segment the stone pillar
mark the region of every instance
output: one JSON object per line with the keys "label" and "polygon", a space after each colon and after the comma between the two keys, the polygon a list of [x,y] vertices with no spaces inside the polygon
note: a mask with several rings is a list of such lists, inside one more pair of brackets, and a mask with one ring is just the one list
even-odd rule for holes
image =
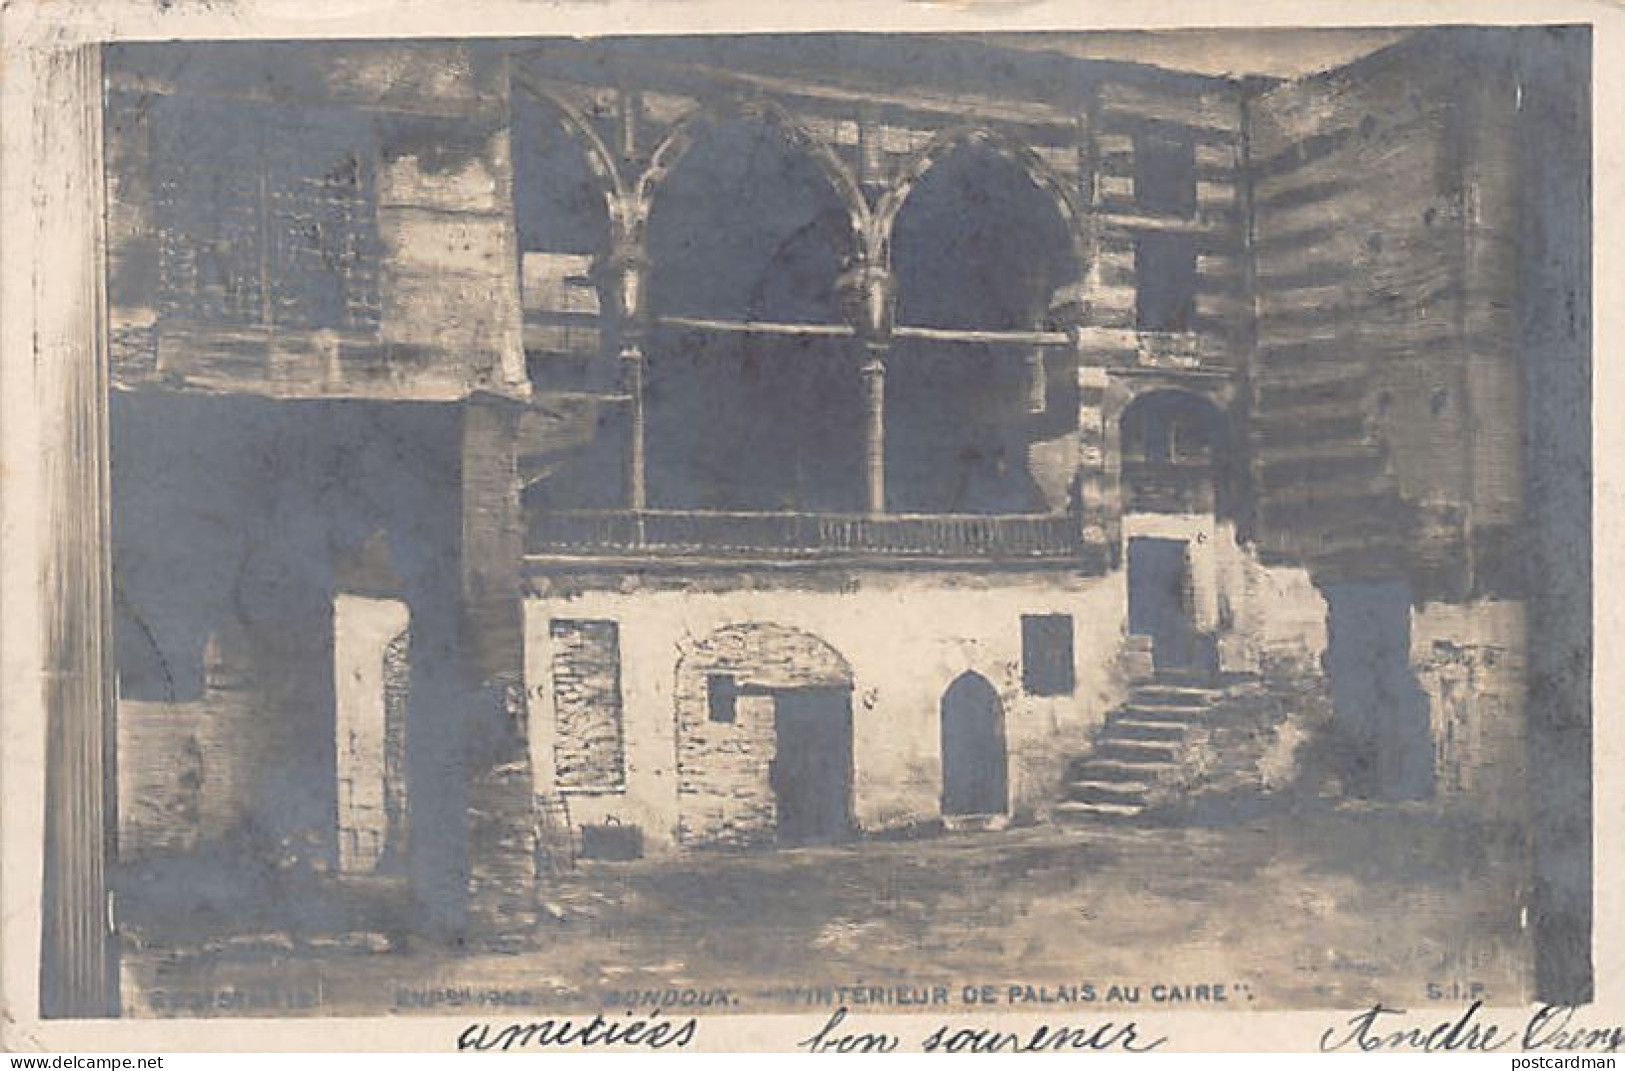
{"label": "stone pillar", "polygon": [[1029,414],[1037,415],[1042,414],[1047,410],[1048,381],[1047,376],[1045,350],[1041,347],[1036,347],[1026,355],[1027,387],[1027,399],[1026,408]]}
{"label": "stone pillar", "polygon": [[467,920],[470,931],[485,946],[504,943],[529,929],[534,913],[534,802],[524,702],[521,578],[524,532],[516,454],[523,403],[496,396],[476,396],[465,405],[462,450],[462,629],[458,644],[459,668],[452,675],[457,703],[466,706],[461,722],[465,738],[459,742],[467,764],[464,831],[467,837]]}
{"label": "stone pillar", "polygon": [[1119,554],[1121,510],[1116,491],[1117,459],[1110,447],[1115,436],[1107,425],[1106,395],[1109,382],[1100,347],[1091,344],[1089,337],[1094,301],[1102,286],[1099,215],[1102,209],[1101,163],[1098,143],[1099,99],[1092,96],[1079,122],[1079,202],[1084,208],[1074,235],[1074,258],[1079,276],[1053,293],[1048,312],[1049,323],[1066,331],[1076,356],[1079,455],[1076,486],[1080,538],[1086,558],[1098,559],[1105,568],[1116,564]]}
{"label": "stone pillar", "polygon": [[524,550],[524,518],[520,500],[517,444],[525,403],[499,395],[478,393],[465,402],[462,415],[461,468],[461,573],[463,646],[483,679],[516,669],[522,648],[520,614],[520,568]]}
{"label": "stone pillar", "polygon": [[620,353],[622,388],[626,396],[627,416],[627,438],[624,481],[627,508],[634,511],[646,509],[647,500],[645,466],[644,357],[641,342],[623,343]]}
{"label": "stone pillar", "polygon": [[1100,363],[1094,363],[1080,345],[1077,364],[1079,449],[1078,498],[1082,537],[1085,543],[1110,547],[1116,544],[1119,525],[1119,513],[1112,486],[1114,482],[1110,467],[1104,403],[1108,380],[1106,369]]}
{"label": "stone pillar", "polygon": [[885,475],[885,362],[890,350],[895,302],[894,279],[885,267],[866,261],[859,261],[848,269],[836,284],[843,304],[843,314],[866,350],[867,358],[861,370],[864,381],[865,431],[864,458],[865,510],[877,516],[886,512]]}
{"label": "stone pillar", "polygon": [[599,270],[609,307],[615,310],[614,336],[618,339],[621,389],[626,398],[627,428],[624,473],[625,507],[634,512],[646,508],[644,386],[644,341],[648,324],[643,293],[649,263],[641,246],[629,239],[619,240],[600,264]]}
{"label": "stone pillar", "polygon": [[886,511],[885,500],[885,434],[884,411],[885,379],[885,349],[872,346],[861,370],[864,382],[865,426],[864,458],[865,480],[865,510],[871,514],[882,514]]}
{"label": "stone pillar", "polygon": [[41,688],[46,732],[40,1013],[44,1017],[105,1017],[118,1015],[118,963],[109,910],[107,868],[116,851],[115,690],[110,644],[107,320],[103,223],[102,82],[100,50],[93,46],[19,56],[32,79],[32,210],[34,219],[32,400],[38,437],[36,524]]}

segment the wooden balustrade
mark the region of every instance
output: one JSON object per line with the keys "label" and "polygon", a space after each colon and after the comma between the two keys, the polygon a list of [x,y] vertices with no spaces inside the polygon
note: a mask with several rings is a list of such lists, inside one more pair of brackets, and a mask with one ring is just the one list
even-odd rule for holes
{"label": "wooden balustrade", "polygon": [[1079,523],[1071,515],[867,514],[599,510],[535,511],[529,516],[529,554],[693,556],[697,555],[771,557],[861,556],[980,559],[1069,558],[1079,551]]}

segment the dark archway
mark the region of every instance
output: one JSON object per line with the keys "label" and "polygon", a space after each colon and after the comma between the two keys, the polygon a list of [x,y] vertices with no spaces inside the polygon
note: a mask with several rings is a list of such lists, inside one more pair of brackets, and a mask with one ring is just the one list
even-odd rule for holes
{"label": "dark archway", "polygon": [[1228,422],[1218,407],[1205,397],[1180,389],[1158,389],[1139,395],[1123,412],[1119,422],[1121,451],[1123,508],[1126,513],[1230,513],[1233,484],[1231,468],[1236,459],[1230,446]]}
{"label": "dark archway", "polygon": [[1008,768],[1003,705],[991,684],[977,672],[967,670],[952,682],[941,699],[942,787],[942,811],[945,816],[998,815],[1008,811]]}
{"label": "dark archway", "polygon": [[539,399],[530,419],[549,432],[530,437],[534,455],[520,459],[528,505],[551,509],[611,508],[625,502],[624,460],[628,430],[625,408],[594,400],[619,390],[620,363],[606,353],[604,308],[608,305],[598,266],[611,245],[610,199],[616,183],[601,148],[581,119],[554,100],[516,84],[512,100],[511,137],[514,205],[527,376]]}
{"label": "dark archway", "polygon": [[914,183],[896,215],[890,246],[896,281],[899,334],[888,362],[886,388],[888,501],[893,510],[934,513],[1045,513],[1052,505],[1028,469],[1030,447],[1077,429],[1075,355],[1065,346],[1040,352],[1042,387],[1035,391],[1034,350],[1029,344],[908,337],[908,327],[960,331],[1031,331],[1044,326],[1052,293],[1080,274],[1071,231],[1051,194],[1040,188],[1022,167],[990,146],[965,142],[938,159]]}
{"label": "dark archway", "polygon": [[770,776],[776,812],[778,842],[788,846],[841,841],[852,835],[853,741],[851,690],[842,686],[784,689],[773,694],[775,750]]}
{"label": "dark archway", "polygon": [[[822,166],[767,118],[735,117],[707,125],[653,192],[648,223],[649,307],[659,326],[648,341],[645,389],[649,506],[666,509],[839,512],[863,507],[862,352],[835,329],[838,323],[837,279],[852,249],[851,213]],[[706,327],[719,321],[737,325],[754,322],[828,325],[829,333],[778,334]]]}

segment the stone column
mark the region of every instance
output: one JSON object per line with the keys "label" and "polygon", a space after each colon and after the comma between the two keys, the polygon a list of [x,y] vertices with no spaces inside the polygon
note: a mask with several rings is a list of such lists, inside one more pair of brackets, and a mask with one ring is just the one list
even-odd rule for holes
{"label": "stone column", "polygon": [[517,451],[525,403],[498,394],[476,394],[463,403],[461,435],[461,528],[462,648],[483,679],[517,670],[522,645],[520,615],[521,564],[525,550],[525,519],[521,503]]}
{"label": "stone column", "polygon": [[621,388],[626,398],[627,430],[624,475],[625,507],[633,512],[646,509],[644,385],[644,345],[647,329],[644,289],[648,266],[644,251],[634,241],[619,241],[601,263],[599,270],[615,316],[613,335],[617,338]]}
{"label": "stone column", "polygon": [[884,267],[861,260],[848,269],[838,282],[845,317],[852,326],[868,357],[860,370],[864,381],[865,431],[864,458],[865,511],[874,515],[886,513],[885,467],[885,368],[890,349],[895,297],[893,276]]}
{"label": "stone column", "polygon": [[1048,322],[1066,331],[1076,357],[1079,453],[1076,488],[1080,539],[1086,556],[1100,561],[1103,567],[1115,566],[1119,555],[1121,508],[1117,491],[1118,459],[1111,447],[1115,437],[1107,422],[1106,394],[1109,382],[1102,349],[1090,341],[1093,300],[1102,287],[1099,215],[1102,209],[1101,164],[1098,142],[1099,98],[1091,97],[1084,115],[1079,117],[1079,202],[1086,209],[1077,221],[1073,250],[1079,277],[1054,291],[1048,312]]}
{"label": "stone column", "polygon": [[1046,367],[1046,355],[1043,347],[1034,347],[1027,355],[1025,360],[1027,375],[1027,395],[1026,408],[1028,413],[1034,415],[1043,414],[1047,409],[1048,381]]}
{"label": "stone column", "polygon": [[867,359],[861,370],[864,382],[865,426],[864,460],[865,476],[865,511],[876,515],[885,513],[885,436],[884,413],[885,375],[885,349],[871,348]]}
{"label": "stone column", "polygon": [[[456,715],[430,709],[433,726],[418,718],[419,740],[407,744],[431,759],[438,739],[450,734],[443,722],[455,721],[463,737],[455,743],[466,761],[465,784],[447,790],[448,795],[465,792],[460,818],[467,841],[467,926],[482,947],[505,946],[532,926],[535,908],[535,817],[523,683],[524,650],[521,567],[525,532],[516,454],[524,403],[496,395],[477,395],[465,403],[462,428],[461,626],[454,665],[414,665],[414,679],[427,682],[430,703],[449,701],[461,708]],[[434,903],[436,875],[419,872],[419,895]],[[434,644],[418,642],[422,631],[414,621],[413,659],[435,654]],[[413,844],[418,860],[433,861],[435,854]]]}
{"label": "stone column", "polygon": [[101,54],[93,45],[20,57],[33,81],[31,152],[34,230],[32,396],[38,439],[36,527],[41,688],[46,733],[40,1014],[45,1017],[105,1017],[118,1015],[118,965],[108,897],[107,866],[116,852],[115,685],[111,656],[108,449],[108,367],[103,191]]}
{"label": "stone column", "polygon": [[624,478],[627,508],[634,511],[646,509],[647,498],[645,468],[644,357],[641,340],[628,341],[624,341],[620,353],[622,388],[627,398],[627,441]]}

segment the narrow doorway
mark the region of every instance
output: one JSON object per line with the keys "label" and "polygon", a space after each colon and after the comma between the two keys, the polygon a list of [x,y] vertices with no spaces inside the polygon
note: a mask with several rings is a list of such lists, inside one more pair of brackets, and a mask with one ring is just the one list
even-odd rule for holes
{"label": "narrow doorway", "polygon": [[339,594],[334,603],[335,722],[338,856],[341,870],[347,873],[372,873],[398,864],[404,858],[406,830],[406,723],[410,668],[410,615],[407,605],[399,600]]}
{"label": "narrow doorway", "polygon": [[777,834],[780,844],[793,845],[836,842],[848,838],[853,830],[851,798],[853,777],[851,689],[847,688],[807,688],[774,692],[776,747],[770,778],[777,809]]}
{"label": "narrow doorway", "polygon": [[945,692],[940,703],[943,776],[942,809],[944,816],[1003,815],[1008,810],[1008,771],[1003,707],[991,684],[976,672],[966,672],[954,680]]}
{"label": "narrow doorway", "polygon": [[1153,663],[1157,672],[1195,669],[1198,658],[1197,632],[1194,625],[1187,543],[1182,540],[1136,536],[1128,541],[1128,593],[1129,629],[1132,634],[1152,637]]}

